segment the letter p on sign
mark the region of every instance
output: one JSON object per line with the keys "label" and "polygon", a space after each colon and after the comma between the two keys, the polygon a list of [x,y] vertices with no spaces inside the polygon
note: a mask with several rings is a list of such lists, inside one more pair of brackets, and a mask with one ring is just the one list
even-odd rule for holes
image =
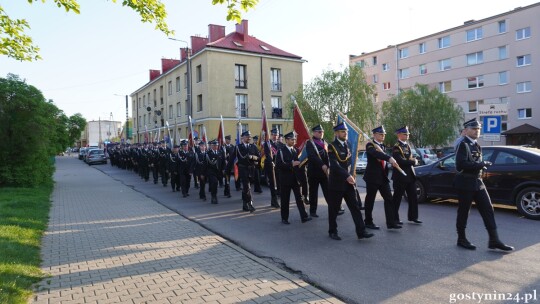
{"label": "letter p on sign", "polygon": [[486,134],[500,134],[501,132],[501,116],[484,116],[483,119],[483,133]]}

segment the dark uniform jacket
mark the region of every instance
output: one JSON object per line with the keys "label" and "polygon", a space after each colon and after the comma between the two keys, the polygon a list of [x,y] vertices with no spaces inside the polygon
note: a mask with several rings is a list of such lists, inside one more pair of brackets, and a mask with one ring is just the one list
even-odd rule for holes
{"label": "dark uniform jacket", "polygon": [[222,174],[222,170],[224,170],[225,164],[225,156],[223,150],[221,149],[214,151],[210,149],[207,154],[207,174],[215,176],[219,178]]}
{"label": "dark uniform jacket", "polygon": [[[385,183],[389,183],[388,174],[388,168],[386,164],[391,157],[385,153],[386,147],[382,144],[378,144],[374,142],[369,142],[366,144],[367,164],[363,179],[367,182],[373,183],[374,184],[381,185]],[[381,153],[375,146],[376,144],[382,151]]]}
{"label": "dark uniform jacket", "polygon": [[407,175],[407,177],[397,170],[394,170],[392,176],[392,180],[396,182],[407,183],[414,182],[416,178],[414,167],[415,163],[416,162],[409,145],[400,141],[399,141],[392,147],[392,156],[396,161],[400,167]]}
{"label": "dark uniform jacket", "polygon": [[300,170],[298,166],[293,166],[292,161],[298,161],[298,150],[292,146],[293,152],[285,145],[282,146],[276,156],[276,165],[281,173],[281,177],[280,181],[282,185],[299,185],[299,180],[298,175]]}
{"label": "dark uniform jacket", "polygon": [[476,143],[472,141],[467,137],[464,138],[459,145],[456,154],[456,168],[458,172],[454,179],[454,187],[458,189],[465,190],[476,191],[485,189],[485,186],[482,180],[482,171],[485,166],[482,156],[481,147]]}
{"label": "dark uniform jacket", "polygon": [[237,163],[239,167],[255,167],[260,160],[260,155],[259,151],[255,145],[251,144],[247,144],[248,148],[244,143],[240,143],[242,144],[237,145],[235,150],[235,154],[237,159]]}
{"label": "dark uniform jacket", "polygon": [[178,161],[179,173],[182,174],[189,174],[193,173],[194,165],[194,155],[192,151],[191,150],[185,151],[181,150],[178,154]]}
{"label": "dark uniform jacket", "polygon": [[350,162],[351,152],[348,147],[348,143],[346,141],[343,146],[336,138],[333,142],[328,145],[328,153],[330,168],[330,173],[328,179],[328,189],[335,191],[345,191],[347,186],[350,184],[346,181],[350,174]]}
{"label": "dark uniform jacket", "polygon": [[[263,147],[265,155],[266,156],[264,161],[265,165],[270,165],[273,161],[275,165],[276,160],[276,156],[281,147],[286,146],[281,143],[270,140],[270,146],[268,146],[267,142],[263,142]],[[272,156],[272,157],[269,156],[273,155]]]}
{"label": "dark uniform jacket", "polygon": [[322,177],[326,178],[326,175],[322,169],[323,165],[329,166],[329,162],[327,146],[326,142],[321,138],[322,145],[316,143],[316,139],[312,137],[312,139],[306,142],[306,148],[308,156],[308,163],[307,165],[308,175],[313,175],[318,177]]}
{"label": "dark uniform jacket", "polygon": [[207,151],[202,152],[201,150],[195,152],[195,159],[194,174],[198,176],[202,175],[206,175],[207,165]]}

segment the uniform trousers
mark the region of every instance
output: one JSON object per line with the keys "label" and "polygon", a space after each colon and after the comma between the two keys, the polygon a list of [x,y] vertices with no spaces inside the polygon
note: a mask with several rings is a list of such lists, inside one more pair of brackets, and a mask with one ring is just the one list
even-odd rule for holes
{"label": "uniform trousers", "polygon": [[357,205],[356,193],[355,189],[353,185],[346,185],[346,189],[344,191],[328,190],[328,206],[329,218],[328,216],[329,224],[329,233],[337,233],[337,220],[338,212],[340,208],[342,199],[344,199],[350,212],[354,222],[357,235],[360,235],[365,229],[365,227],[361,212]]}
{"label": "uniform trousers", "polygon": [[494,214],[494,210],[488,193],[486,189],[474,191],[466,190],[460,190],[459,188],[458,193],[459,197],[458,204],[457,218],[456,223],[456,227],[458,230],[466,228],[467,224],[468,217],[473,199],[476,204],[478,210],[483,220],[485,226],[488,231],[497,229]]}
{"label": "uniform trousers", "polygon": [[394,191],[393,198],[393,205],[395,209],[395,219],[396,223],[400,221],[399,213],[399,209],[404,192],[407,193],[408,203],[408,215],[407,219],[410,221],[414,220],[418,220],[418,203],[416,190],[416,186],[414,180],[413,182],[403,183],[394,181],[393,184]]}
{"label": "uniform trousers", "polygon": [[300,213],[301,219],[304,219],[308,217],[303,202],[300,190],[300,185],[296,184],[291,185],[289,184],[284,185],[282,184],[280,188],[281,192],[280,198],[281,200],[281,220],[288,220],[289,216],[289,208],[290,194],[292,189],[295,198],[296,204]]}
{"label": "uniform trousers", "polygon": [[377,192],[380,192],[383,198],[384,202],[384,206],[386,221],[387,225],[394,224],[395,213],[395,209],[392,202],[392,195],[389,183],[377,184],[369,182],[366,182],[365,212],[365,224],[373,224],[373,219],[372,214],[374,206],[375,199]]}
{"label": "uniform trousers", "polygon": [[241,183],[242,187],[242,200],[247,203],[252,201],[251,189],[250,188],[251,176],[250,176],[252,171],[254,171],[254,167],[242,166],[238,166],[239,175],[239,179]]}
{"label": "uniform trousers", "polygon": [[308,171],[309,196],[310,213],[312,214],[316,213],[318,205],[318,196],[319,184],[321,188],[325,199],[328,202],[328,195],[327,197],[328,189],[328,179],[326,176],[322,177],[314,174],[309,174],[310,172]]}

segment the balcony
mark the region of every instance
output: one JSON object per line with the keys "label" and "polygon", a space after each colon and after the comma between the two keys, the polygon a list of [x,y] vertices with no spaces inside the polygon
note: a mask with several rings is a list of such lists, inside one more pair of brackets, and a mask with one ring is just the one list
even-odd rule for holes
{"label": "balcony", "polygon": [[282,90],[282,86],[280,82],[272,82],[271,85],[271,91],[280,91]]}
{"label": "balcony", "polygon": [[282,108],[272,108],[272,118],[282,118]]}
{"label": "balcony", "polygon": [[235,79],[235,88],[237,88],[246,89],[247,87],[247,80],[245,79]]}

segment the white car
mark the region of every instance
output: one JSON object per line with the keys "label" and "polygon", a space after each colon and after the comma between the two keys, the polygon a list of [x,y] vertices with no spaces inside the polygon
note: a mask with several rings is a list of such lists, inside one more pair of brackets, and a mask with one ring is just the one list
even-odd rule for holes
{"label": "white car", "polygon": [[367,155],[365,151],[359,151],[357,160],[356,161],[356,172],[359,173],[364,173],[366,169],[367,163]]}
{"label": "white car", "polygon": [[437,161],[438,159],[436,153],[432,150],[428,148],[416,148],[417,152],[421,157],[421,158],[425,165],[428,165],[433,163]]}

